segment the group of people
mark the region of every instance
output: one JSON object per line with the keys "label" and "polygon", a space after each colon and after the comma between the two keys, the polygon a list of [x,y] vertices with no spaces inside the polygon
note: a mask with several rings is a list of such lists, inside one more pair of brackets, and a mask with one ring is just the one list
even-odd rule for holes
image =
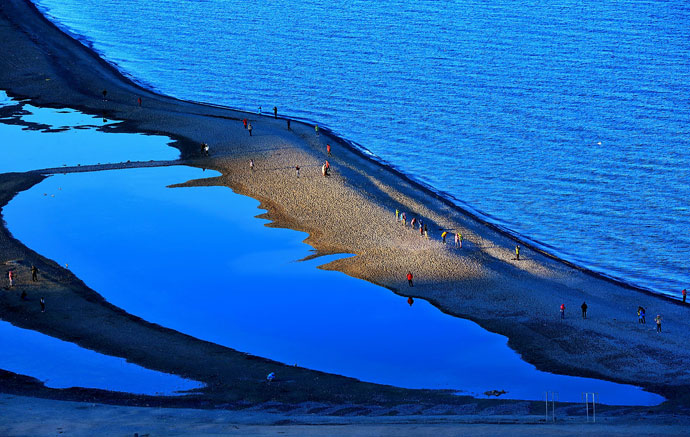
{"label": "group of people", "polygon": [[[16,279],[14,270],[9,270],[8,273],[9,289],[13,288],[15,284],[15,279]],[[31,272],[31,278],[32,282],[38,282],[38,275],[39,269],[34,265],[32,265],[30,270]],[[44,297],[40,297],[39,303],[41,308],[41,312],[45,312],[45,301]],[[22,287],[22,291],[20,296],[22,300],[27,300],[27,296],[26,289]]]}
{"label": "group of people", "polygon": [[[646,324],[646,311],[644,307],[638,306],[637,314],[638,316],[638,324]],[[662,333],[661,325],[662,317],[658,314],[654,320],[657,326],[657,333]],[[581,306],[582,316],[583,320],[587,318],[588,304],[584,301]],[[563,302],[560,306],[560,318],[565,320],[565,305]]]}
{"label": "group of people", "polygon": [[[422,219],[418,219],[415,217],[410,220],[410,225],[413,230],[419,230],[421,236],[427,239],[429,239],[428,227],[426,223],[424,223]],[[396,222],[402,223],[403,227],[407,227],[407,216],[406,212],[401,212],[398,208],[395,211],[395,216]],[[454,240],[456,248],[461,248],[463,238],[461,233],[457,231],[454,236]],[[443,244],[446,244],[446,239],[448,235],[448,231],[444,230],[441,235],[441,237]]]}

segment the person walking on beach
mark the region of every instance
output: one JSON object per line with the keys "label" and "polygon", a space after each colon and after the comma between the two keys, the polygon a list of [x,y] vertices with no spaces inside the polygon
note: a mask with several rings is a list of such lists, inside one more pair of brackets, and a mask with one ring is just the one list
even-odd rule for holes
{"label": "person walking on beach", "polygon": [[427,240],[429,239],[428,233],[428,229],[426,223],[424,226],[424,235]]}
{"label": "person walking on beach", "polygon": [[138,97],[137,102],[138,102],[138,106],[141,107],[142,105],[142,101],[141,97]]}
{"label": "person walking on beach", "polygon": [[408,285],[411,287],[413,287],[413,275],[409,270],[407,274]]}
{"label": "person walking on beach", "polygon": [[646,324],[645,315],[645,310],[643,307],[639,306],[638,307],[638,323],[641,324]]}
{"label": "person walking on beach", "polygon": [[315,125],[315,130],[317,137],[319,134],[319,129],[318,125]]}
{"label": "person walking on beach", "polygon": [[459,233],[456,233],[454,239],[456,249],[457,248],[459,247]]}
{"label": "person walking on beach", "polygon": [[564,319],[565,317],[565,304],[562,303],[560,306],[560,311],[561,319]]}
{"label": "person walking on beach", "polygon": [[10,270],[8,273],[9,286],[10,288],[13,287],[14,278],[14,274],[13,270]]}
{"label": "person walking on beach", "polygon": [[244,128],[247,129],[248,125],[248,122],[246,118],[245,118],[241,121],[243,121]]}
{"label": "person walking on beach", "polygon": [[252,159],[250,159],[250,164],[249,162],[250,168],[250,169],[253,173],[254,169],[254,160]]}
{"label": "person walking on beach", "polygon": [[262,108],[260,105],[258,108],[258,114],[261,114],[262,112]]}
{"label": "person walking on beach", "polygon": [[587,310],[588,306],[587,306],[586,302],[583,302],[582,306],[581,304],[582,314],[582,318],[585,319],[587,318]]}
{"label": "person walking on beach", "polygon": [[327,152],[327,154],[330,158],[331,154],[331,148],[330,144],[327,144],[326,148]]}
{"label": "person walking on beach", "polygon": [[421,221],[420,219],[420,224],[419,228],[420,232],[420,235],[423,239],[424,235],[424,228],[421,222]]}
{"label": "person walking on beach", "polygon": [[251,123],[248,123],[248,128],[247,128],[249,132],[250,136],[252,136],[252,132],[253,128]]}
{"label": "person walking on beach", "polygon": [[287,130],[290,131],[291,129],[291,125],[290,127],[291,121],[290,119],[287,119]]}
{"label": "person walking on beach", "polygon": [[107,92],[107,91],[105,88],[102,92],[104,102],[106,100]]}
{"label": "person walking on beach", "polygon": [[686,303],[686,297],[687,293],[686,289],[683,289],[682,291],[682,295],[683,303]]}
{"label": "person walking on beach", "polygon": [[442,243],[445,244],[446,244],[446,241],[447,231],[444,231],[441,235],[442,239]]}
{"label": "person walking on beach", "polygon": [[412,219],[411,222],[411,226],[414,230],[415,226],[417,220],[416,217]]}
{"label": "person walking on beach", "polygon": [[397,208],[395,211],[395,217],[397,223],[399,220],[399,211]]}
{"label": "person walking on beach", "polygon": [[516,260],[517,260],[521,259],[519,258],[520,254],[520,247],[518,244],[515,248],[516,256]]}
{"label": "person walking on beach", "polygon": [[45,301],[44,297],[41,297],[39,302],[40,304],[42,314],[43,313],[45,312]]}
{"label": "person walking on beach", "polygon": [[656,332],[659,333],[663,332],[662,331],[661,326],[662,317],[658,314],[655,318],[655,320],[657,328]]}
{"label": "person walking on beach", "polygon": [[404,211],[402,214],[402,221],[403,227],[406,227],[406,214]]}
{"label": "person walking on beach", "polygon": [[32,281],[35,282],[38,280],[37,277],[38,270],[35,265],[32,265],[31,267]]}
{"label": "person walking on beach", "polygon": [[325,162],[322,166],[322,174],[325,178],[327,174],[326,171],[326,167]]}
{"label": "person walking on beach", "polygon": [[295,168],[296,170],[296,175],[298,179],[300,176],[300,168],[298,164]]}
{"label": "person walking on beach", "polygon": [[274,114],[274,118],[278,119],[277,118],[277,108],[275,105],[273,109]]}
{"label": "person walking on beach", "polygon": [[206,143],[204,143],[203,148],[204,155],[208,157],[209,155],[209,145]]}

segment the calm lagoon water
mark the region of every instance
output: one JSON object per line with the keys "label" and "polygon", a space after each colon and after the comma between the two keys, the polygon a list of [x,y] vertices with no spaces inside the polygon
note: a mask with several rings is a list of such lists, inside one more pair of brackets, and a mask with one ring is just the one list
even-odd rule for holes
{"label": "calm lagoon water", "polygon": [[[91,116],[69,109],[40,108],[24,103],[11,100],[0,89],[0,108],[15,108],[11,113],[7,112],[0,115],[0,152],[2,156],[0,163],[0,172],[21,172],[39,169],[126,161],[173,160],[179,158],[179,151],[170,147],[166,147],[170,140],[166,137],[137,134],[105,134],[98,130],[101,126],[112,124],[112,120],[103,122],[101,118]],[[20,124],[5,124],[19,121]]]}
{"label": "calm lagoon water", "polygon": [[246,3],[238,0],[34,0],[48,17],[92,47],[136,81],[173,96],[248,109],[278,107],[281,113],[317,121],[367,148],[405,173],[446,193],[463,206],[569,261],[656,291],[676,295],[690,284],[690,232],[690,171],[690,6],[685,0],[594,2],[566,0],[560,2],[455,0],[440,3],[412,0],[377,2],[335,0],[327,3],[314,0]]}
{"label": "calm lagoon water", "polygon": [[200,388],[203,384],[173,375],[150,370],[128,362],[124,359],[107,356],[37,332],[16,327],[7,322],[0,321],[0,368],[15,373],[32,377],[42,381],[46,387],[61,389],[74,387],[89,388],[149,395],[185,395],[184,391]]}
{"label": "calm lagoon water", "polygon": [[20,193],[4,210],[4,218],[12,234],[31,248],[69,268],[82,280],[112,303],[140,317],[200,338],[281,362],[353,377],[361,380],[412,388],[449,388],[479,396],[486,390],[508,390],[507,398],[540,399],[544,391],[558,391],[562,401],[579,401],[582,391],[599,392],[603,403],[634,404],[657,404],[663,399],[634,387],[590,379],[561,376],[538,371],[507,347],[507,338],[487,332],[471,322],[446,315],[423,300],[417,300],[410,308],[405,299],[381,287],[338,273],[315,268],[334,257],[297,262],[312,253],[302,241],[307,235],[296,231],[264,227],[266,221],[252,217],[260,213],[257,201],[237,194],[225,187],[169,188],[165,186],[217,174],[188,167],[164,167],[53,176],[28,191]]}

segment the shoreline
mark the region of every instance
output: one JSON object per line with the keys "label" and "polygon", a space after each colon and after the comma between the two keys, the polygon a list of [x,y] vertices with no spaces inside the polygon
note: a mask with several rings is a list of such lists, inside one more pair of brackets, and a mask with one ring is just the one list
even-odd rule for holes
{"label": "shoreline", "polygon": [[[190,164],[199,166],[209,164],[205,168],[212,168],[221,172],[223,176],[202,181],[191,181],[189,185],[211,183],[228,186],[239,192],[258,199],[268,211],[267,215],[273,222],[272,226],[288,227],[292,229],[301,230],[310,234],[306,242],[314,246],[319,254],[348,252],[356,254],[359,260],[340,260],[321,267],[335,269],[385,287],[404,296],[410,295],[402,292],[402,281],[395,276],[404,263],[398,262],[392,268],[381,265],[381,257],[408,255],[409,253],[423,251],[422,257],[437,251],[447,252],[446,248],[442,247],[436,242],[432,242],[421,248],[410,248],[410,252],[385,252],[387,241],[378,241],[382,246],[362,248],[362,242],[339,241],[332,238],[324,238],[323,230],[329,227],[315,225],[314,220],[319,217],[317,213],[304,220],[296,215],[293,210],[286,210],[285,196],[278,200],[273,199],[264,187],[254,187],[251,180],[246,179],[246,159],[248,153],[257,154],[250,146],[237,146],[238,140],[243,141],[237,132],[224,136],[220,134],[218,142],[213,144],[212,160],[194,159],[197,141],[191,139],[192,135],[185,135],[172,129],[165,130],[165,121],[161,130],[150,127],[157,122],[138,121],[124,116],[124,121],[118,129],[140,132],[161,133],[171,137],[181,151],[181,160],[187,159]],[[426,216],[437,217],[431,221],[437,223],[449,215],[456,221],[463,224],[462,228],[467,230],[472,239],[468,239],[468,244],[475,246],[472,250],[473,262],[466,266],[467,274],[461,277],[461,281],[472,281],[481,282],[482,277],[492,276],[493,271],[487,274],[483,271],[487,265],[496,271],[505,273],[505,267],[501,263],[509,264],[503,253],[511,248],[507,240],[513,241],[514,237],[476,217],[393,168],[388,168],[383,164],[375,161],[364,153],[352,147],[347,140],[330,137],[340,145],[350,147],[349,151],[338,151],[347,157],[337,157],[338,181],[344,188],[339,188],[338,194],[344,194],[346,199],[370,202],[366,206],[370,208],[372,204],[379,208],[375,213],[375,219],[379,221],[383,215],[389,214],[391,232],[396,243],[404,245],[414,237],[394,226],[390,204],[403,204],[410,205],[409,210],[429,211]],[[501,314],[491,314],[495,311],[490,305],[488,311],[468,312],[446,296],[433,290],[423,290],[415,289],[413,296],[426,299],[444,312],[475,321],[486,329],[507,336],[510,340],[508,344],[540,369],[580,376],[597,377],[618,382],[631,383],[633,372],[628,371],[628,376],[611,379],[615,373],[595,370],[583,363],[566,363],[568,360],[558,362],[548,357],[554,354],[553,344],[548,352],[530,350],[536,343],[529,338],[538,329],[512,328],[501,323]],[[160,101],[163,111],[173,111],[178,114],[194,108],[208,113],[200,114],[196,111],[191,111],[182,117],[209,118],[213,120],[231,121],[239,125],[238,111],[232,109],[177,100],[169,97],[158,95],[142,88],[125,77],[112,66],[93,54],[89,55],[100,62],[100,66],[110,70],[110,76],[115,72],[113,82],[116,86],[134,90],[142,94],[147,93],[150,99]],[[564,276],[582,274],[593,275],[580,268],[570,265],[548,254],[541,253],[566,266],[553,266],[549,260],[533,262],[529,258],[537,259],[540,251],[526,251],[527,271],[510,266],[507,275],[522,278],[531,275],[529,283],[535,284],[539,283],[539,274],[545,277],[559,276],[559,282],[555,282],[555,288],[574,289],[573,285],[563,281]],[[302,150],[297,155],[306,159],[317,160],[321,144],[315,143],[308,125],[296,122],[293,131],[299,131]],[[272,125],[272,117],[261,117],[256,120],[259,129],[266,129],[272,136],[270,141],[281,141],[292,146],[298,143],[290,138],[286,139],[278,132],[280,128]],[[658,393],[676,395],[668,397],[678,400],[682,399],[681,393],[689,386],[687,380],[673,388],[662,385],[654,385],[648,377],[644,386]],[[57,107],[67,106],[89,113],[94,113],[93,104],[79,105],[79,101],[71,102],[69,96],[63,96],[64,101],[51,103]],[[458,281],[457,276],[445,274],[438,277],[422,281],[423,286],[430,283]],[[103,110],[113,115],[126,115],[128,105],[117,101],[118,109],[103,106]],[[442,266],[452,266],[457,262],[456,255],[443,253],[437,257]],[[377,262],[378,272],[366,271],[362,265],[375,258],[379,249]],[[388,178],[397,182],[393,185],[368,175],[384,172]],[[86,90],[87,101],[98,102],[97,89]],[[272,163],[278,161],[287,166],[286,159],[271,155],[265,160]],[[611,282],[611,287],[625,287],[625,285],[606,278],[593,278]],[[51,106],[38,98],[26,95],[39,106]],[[654,294],[653,299],[666,299],[678,306],[670,297]],[[359,245],[359,250],[349,251],[348,243]],[[375,190],[379,196],[373,201],[368,194]],[[472,291],[464,286],[464,295],[469,298]],[[651,293],[646,290],[633,287],[631,291]],[[498,236],[488,235],[485,228],[499,234]],[[482,286],[497,284],[497,281],[490,280]],[[587,278],[577,278],[576,282],[587,282]],[[580,272],[565,272],[566,268],[571,268]],[[605,295],[608,287],[599,285]],[[536,342],[548,346],[551,341]],[[548,321],[548,316],[541,315],[542,321]],[[54,27],[51,22],[41,15],[42,19]],[[218,156],[215,153],[217,146],[222,155]],[[261,154],[271,154],[275,150],[268,150]],[[449,290],[458,290],[457,286],[450,286]],[[320,190],[312,183],[311,190]],[[524,319],[524,315],[519,314],[516,319]],[[478,302],[473,304],[477,309],[481,306]],[[348,192],[347,188],[354,189],[355,193]],[[359,169],[360,164],[369,172]],[[328,133],[324,128],[323,135],[327,137]],[[235,127],[242,135],[241,127]],[[279,184],[289,179],[284,177]],[[117,80],[124,82],[118,86]],[[456,215],[465,215],[464,219]],[[21,89],[23,85],[14,87]],[[527,295],[524,299],[531,300]],[[459,304],[463,305],[463,298]]]}
{"label": "shoreline", "polygon": [[[568,260],[554,253],[550,252],[547,246],[539,243],[529,236],[520,234],[510,229],[493,222],[487,215],[468,206],[463,206],[461,201],[451,194],[438,189],[419,180],[415,176],[405,173],[393,164],[384,160],[362,145],[338,134],[328,127],[309,118],[278,116],[279,121],[290,119],[294,123],[301,123],[307,126],[318,124],[321,132],[331,136],[342,145],[348,147],[362,158],[373,162],[402,179],[442,201],[459,212],[503,235],[513,240],[522,247],[526,248],[595,277],[622,287],[660,297],[682,304],[682,299],[672,294],[654,290],[605,272],[605,267],[601,271],[583,266],[574,261]],[[117,65],[106,60],[105,55],[93,47],[93,42],[84,36],[73,33],[66,27],[44,15],[42,8],[37,6],[28,0],[31,5],[44,20],[81,45],[95,57],[101,61],[124,81],[143,91],[154,94],[160,97],[190,104],[237,112],[253,116],[258,114],[239,108],[208,102],[187,99],[165,95],[153,86],[140,81],[133,75],[121,70]],[[270,114],[264,113],[259,116],[272,118]]]}

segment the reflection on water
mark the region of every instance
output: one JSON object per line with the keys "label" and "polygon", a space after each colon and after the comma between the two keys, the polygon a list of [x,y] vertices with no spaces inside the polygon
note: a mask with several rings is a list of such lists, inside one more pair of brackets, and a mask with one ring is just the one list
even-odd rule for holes
{"label": "reflection on water", "polygon": [[73,272],[112,303],[140,317],[203,339],[287,363],[375,382],[413,388],[450,388],[479,395],[488,390],[506,390],[509,398],[540,399],[543,391],[558,391],[562,401],[580,401],[581,391],[598,392],[603,403],[632,404],[657,404],[663,399],[630,386],[590,379],[561,376],[538,371],[507,347],[506,338],[486,331],[470,321],[449,317],[419,298],[411,307],[406,300],[383,288],[341,274],[314,268],[327,260],[322,258],[308,262],[295,262],[311,253],[302,241],[305,233],[265,227],[265,220],[255,219],[258,202],[223,187],[165,188],[171,184],[213,175],[185,167],[153,168],[53,176],[30,190],[20,194],[5,208],[4,217],[12,234],[31,248],[63,265],[67,263]]}
{"label": "reflection on water", "polygon": [[0,113],[0,150],[3,158],[0,162],[0,173],[9,172],[20,172],[38,169],[127,161],[172,160],[177,159],[180,153],[167,145],[171,140],[167,137],[136,134],[105,134],[97,129],[111,122],[76,111],[67,109],[40,108],[9,99],[5,93],[0,90],[0,109],[5,108],[4,112]]}
{"label": "reflection on water", "polygon": [[176,376],[146,369],[120,358],[110,357],[37,332],[16,327],[6,322],[0,321],[0,368],[15,373],[32,377],[42,381],[46,387],[59,389],[75,387],[99,389],[139,394],[168,396],[175,395],[184,395],[184,391],[200,388],[203,384]]}

